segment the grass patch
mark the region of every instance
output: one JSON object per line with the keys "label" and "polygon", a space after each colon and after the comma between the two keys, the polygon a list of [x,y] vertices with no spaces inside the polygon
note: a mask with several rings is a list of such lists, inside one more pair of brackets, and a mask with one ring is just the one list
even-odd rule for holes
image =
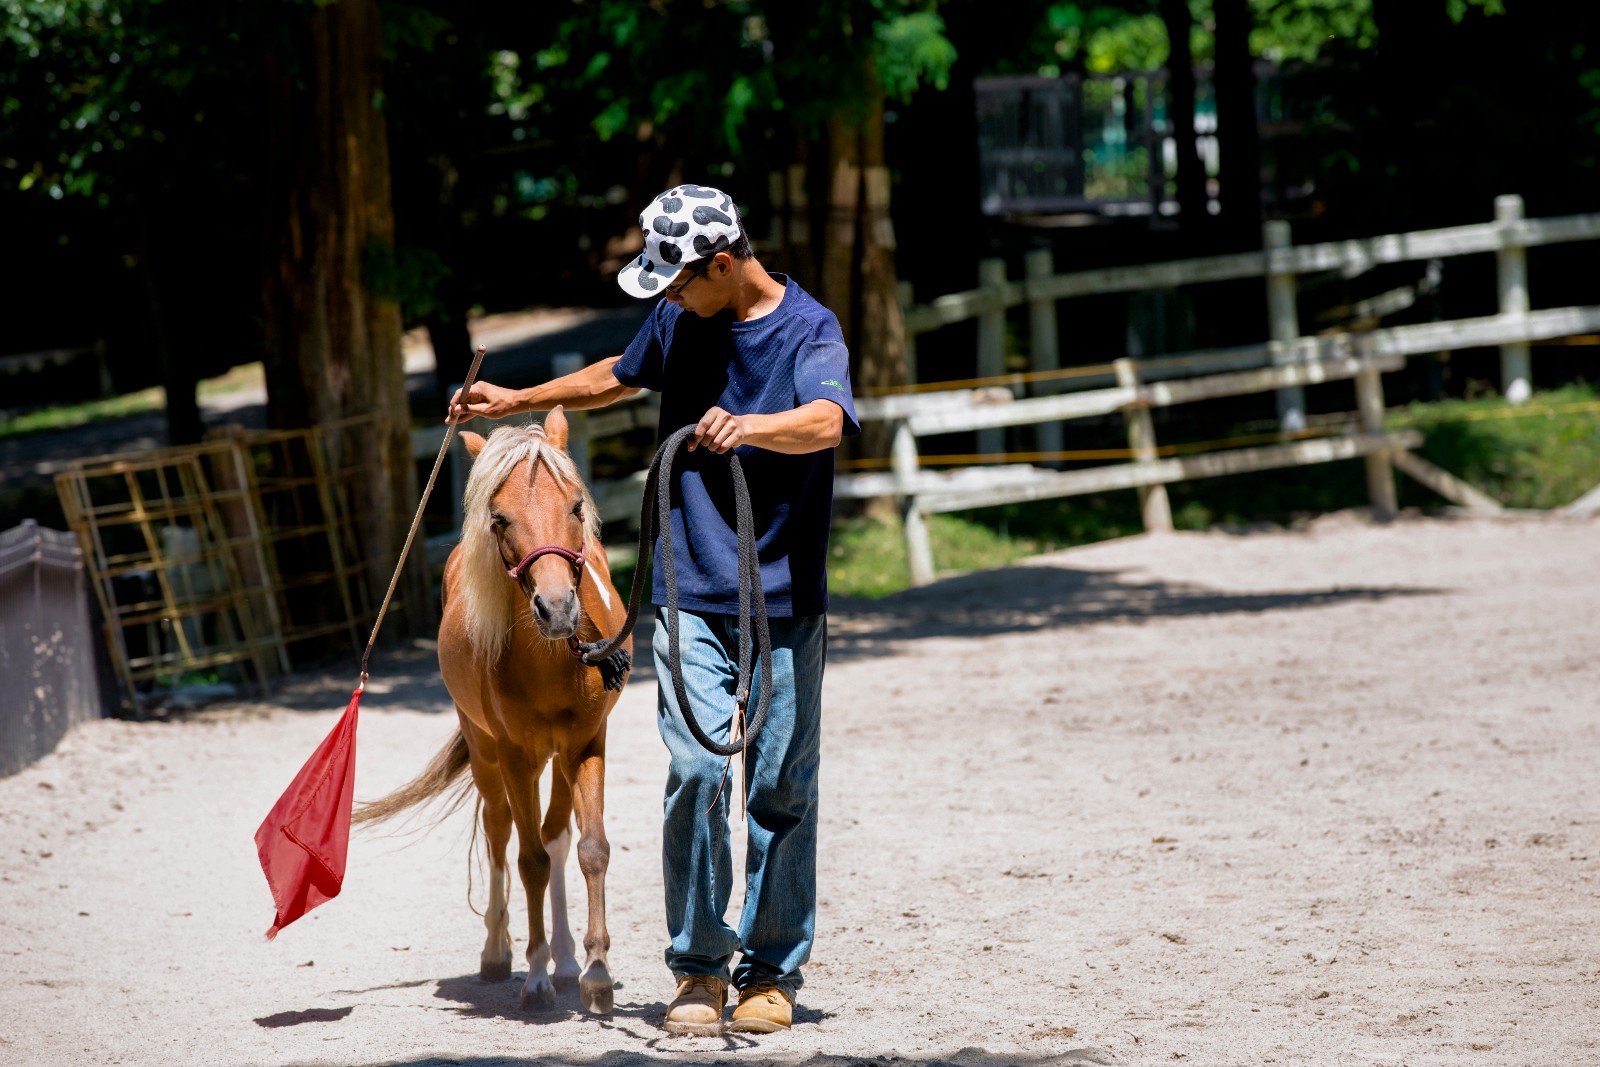
{"label": "grass patch", "polygon": [[[114,397],[74,404],[43,407],[12,416],[0,411],[0,438],[16,437],[34,433],[73,428],[93,423],[164,411],[166,402],[164,388],[157,386]],[[264,386],[264,374],[261,363],[257,362],[233,368],[222,375],[201,381],[198,386],[198,396],[202,402],[207,398],[231,393],[246,388]]]}
{"label": "grass patch", "polygon": [[[1413,405],[1389,420],[1392,427],[1415,427],[1425,433],[1420,455],[1478,487],[1508,507],[1544,509],[1566,506],[1600,483],[1600,410],[1587,410],[1600,402],[1600,393],[1594,386],[1580,385],[1539,393],[1525,405],[1513,406],[1498,397]],[[1403,478],[1402,503],[1438,503],[1431,493]]]}
{"label": "grass patch", "polygon": [[165,403],[165,392],[159,386],[120,396],[77,404],[45,407],[10,417],[0,412],[0,438],[18,437],[33,433],[78,427],[96,422],[111,420],[163,410]]}
{"label": "grass patch", "polygon": [[[847,596],[881,597],[909,587],[909,565],[900,523],[868,519],[848,519],[835,522],[829,548],[828,575],[830,593]],[[959,572],[999,567],[1049,549],[1050,545],[1022,536],[1008,535],[983,524],[949,515],[933,515],[928,518],[931,547],[941,572]]]}

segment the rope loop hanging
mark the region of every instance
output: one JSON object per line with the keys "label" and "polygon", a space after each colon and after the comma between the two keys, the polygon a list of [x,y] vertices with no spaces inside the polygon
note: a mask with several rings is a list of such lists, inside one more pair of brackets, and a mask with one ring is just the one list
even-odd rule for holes
{"label": "rope loop hanging", "polygon": [[728,452],[735,498],[740,623],[736,721],[744,717],[751,697],[752,667],[759,666],[759,692],[742,737],[722,743],[710,739],[691,707],[681,669],[679,613],[671,517],[671,488],[674,459],[697,429],[691,424],[674,432],[661,443],[649,468],[641,506],[639,547],[626,622],[612,639],[582,644],[581,659],[592,665],[600,665],[616,653],[635,627],[656,537],[660,536],[669,638],[668,662],[678,706],[690,733],[706,752],[726,757],[742,753],[760,731],[770,705],[772,679],[770,630],[761,580],[754,519],[747,482],[737,453]]}

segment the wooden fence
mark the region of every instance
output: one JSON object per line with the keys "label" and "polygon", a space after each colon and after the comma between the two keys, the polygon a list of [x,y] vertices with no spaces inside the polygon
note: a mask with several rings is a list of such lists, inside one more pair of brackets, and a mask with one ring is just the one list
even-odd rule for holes
{"label": "wooden fence", "polygon": [[[1147,530],[1172,529],[1165,485],[1193,478],[1364,457],[1373,508],[1388,515],[1396,509],[1393,466],[1464,507],[1497,508],[1497,502],[1410,452],[1422,443],[1417,431],[1385,431],[1381,373],[1402,368],[1407,356],[1467,347],[1500,346],[1503,392],[1516,404],[1530,396],[1529,343],[1600,331],[1600,305],[1530,311],[1525,249],[1539,245],[1600,238],[1600,214],[1525,220],[1519,196],[1497,197],[1494,223],[1293,247],[1287,222],[1267,223],[1262,251],[1176,262],[1057,275],[1046,250],[1028,255],[1024,280],[1009,281],[998,259],[981,264],[979,289],[944,296],[905,311],[909,369],[915,382],[915,337],[961,320],[978,319],[978,386],[937,391],[915,386],[893,395],[860,398],[858,415],[894,425],[890,471],[841,476],[836,495],[860,498],[894,495],[901,502],[913,583],[928,583],[935,572],[925,519],[930,513],[1136,487]],[[1259,345],[1062,369],[1057,338],[1058,300],[1235,279],[1262,276],[1268,296],[1267,342]],[[1500,312],[1495,316],[1396,327],[1364,333],[1301,336],[1295,297],[1296,276],[1334,269],[1353,276],[1378,265],[1478,253],[1496,253]],[[922,469],[916,438],[937,434],[976,431],[980,456],[999,454],[1006,426],[1038,425],[1039,458],[1060,454],[1062,421],[1121,412],[1126,424],[1129,463],[1064,472],[1025,465],[988,466],[938,472]],[[1149,409],[1265,391],[1277,392],[1280,442],[1181,457],[1161,457]],[[1305,386],[1354,378],[1360,410],[1347,426],[1306,440]],[[1028,373],[1005,374],[1005,312],[1025,304],[1029,309],[1031,367]],[[1029,384],[1048,395],[1017,396]]]}
{"label": "wooden fence", "polygon": [[[1048,250],[1028,254],[1022,280],[1008,280],[1002,260],[980,263],[981,287],[910,307],[910,290],[903,286],[909,379],[917,383],[916,337],[961,321],[978,320],[977,380],[943,387],[917,384],[895,394],[856,398],[859,416],[894,424],[890,470],[839,476],[835,494],[842,498],[895,497],[900,500],[914,584],[931,582],[935,569],[925,519],[933,513],[1120,489],[1137,489],[1147,530],[1172,529],[1165,485],[1191,479],[1364,457],[1373,509],[1385,515],[1396,511],[1394,467],[1461,506],[1492,511],[1498,502],[1412,453],[1422,442],[1418,430],[1387,431],[1381,374],[1401,369],[1409,356],[1470,347],[1500,347],[1503,390],[1514,403],[1529,397],[1529,343],[1600,331],[1600,305],[1530,311],[1525,249],[1553,243],[1600,239],[1600,214],[1525,220],[1519,196],[1496,199],[1494,223],[1294,247],[1287,222],[1267,223],[1263,251],[1056,275]],[[1075,297],[1166,288],[1251,277],[1262,277],[1268,300],[1267,341],[1258,344],[1077,367],[1060,366],[1058,302]],[[1493,251],[1499,266],[1499,314],[1485,317],[1365,331],[1302,336],[1296,308],[1296,277],[1334,269],[1353,277],[1378,265]],[[977,432],[979,457],[1000,455],[1006,427],[1035,426],[1039,460],[1060,456],[1065,421],[1120,413],[1126,424],[1126,463],[1065,471],[1014,463],[936,472],[923,468],[916,439],[937,434]],[[1150,409],[1268,391],[1277,393],[1281,430],[1270,441],[1188,456],[1157,444]],[[635,528],[645,473],[596,484],[590,477],[590,448],[596,439],[656,423],[658,409],[646,393],[602,412],[572,412],[571,448],[606,520]],[[1307,430],[1303,390],[1309,385],[1353,379],[1360,410],[1343,426]],[[1005,373],[1006,314],[1028,306],[1030,370]],[[421,458],[436,453],[443,426],[414,432],[414,449]],[[459,536],[454,532],[430,539],[430,559],[438,567]],[[465,452],[456,447],[452,478],[457,507],[466,472]],[[552,370],[558,375],[583,366],[581,355],[557,356]]]}

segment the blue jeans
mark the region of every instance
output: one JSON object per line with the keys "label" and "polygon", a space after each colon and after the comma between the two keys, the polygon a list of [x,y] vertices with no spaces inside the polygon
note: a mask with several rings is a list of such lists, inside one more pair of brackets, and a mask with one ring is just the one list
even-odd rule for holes
{"label": "blue jeans", "polygon": [[[808,960],[814,935],[821,694],[826,642],[826,617],[770,618],[773,680],[769,714],[749,750],[745,900],[737,931],[724,920],[732,885],[728,816],[732,795],[739,787],[738,755],[722,786],[726,759],[708,753],[694,740],[677,708],[667,658],[670,639],[665,610],[658,610],[653,646],[658,682],[658,726],[672,758],[664,799],[663,860],[669,945],[665,961],[676,975],[712,975],[728,979],[734,953],[743,953],[730,978],[739,989],[761,981],[776,983],[793,1000],[803,981],[800,969]],[[738,669],[739,617],[680,610],[680,665],[695,716],[708,737],[723,744],[729,739]],[[750,691],[759,694],[759,667]]]}

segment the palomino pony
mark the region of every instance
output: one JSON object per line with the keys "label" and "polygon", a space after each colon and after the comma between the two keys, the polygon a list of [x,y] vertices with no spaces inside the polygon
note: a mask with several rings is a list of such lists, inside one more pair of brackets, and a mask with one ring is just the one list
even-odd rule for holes
{"label": "palomino pony", "polygon": [[[626,614],[600,546],[598,512],[566,449],[568,422],[558,407],[540,425],[499,427],[487,438],[462,432],[473,463],[466,490],[462,538],[446,564],[438,652],[442,677],[457,707],[459,730],[421,775],[389,796],[357,809],[355,822],[378,822],[445,792],[469,769],[480,798],[482,825],[489,858],[489,898],[480,973],[483,981],[503,981],[511,975],[512,941],[509,933],[507,847],[513,825],[518,833],[518,866],[528,905],[527,976],[521,991],[521,1007],[553,1008],[556,992],[577,986],[585,1009],[607,1014],[614,1002],[603,891],[610,849],[602,823],[606,720],[620,693],[606,689],[600,671],[577,659],[577,645],[618,633]],[[568,822],[575,811],[579,828],[578,860],[588,889],[585,967],[579,969],[567,916],[564,872],[571,841]],[[547,761],[554,765],[549,807],[541,823],[539,778]],[[547,943],[542,904],[548,884],[552,934]]]}

